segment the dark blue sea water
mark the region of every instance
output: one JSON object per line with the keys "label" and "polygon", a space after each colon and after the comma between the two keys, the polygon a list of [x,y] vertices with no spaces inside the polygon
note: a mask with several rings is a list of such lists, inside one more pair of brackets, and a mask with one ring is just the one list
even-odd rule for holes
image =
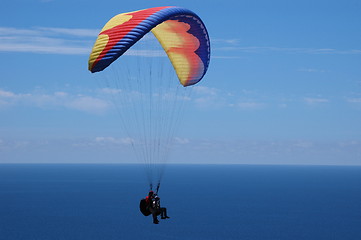
{"label": "dark blue sea water", "polygon": [[321,166],[259,166],[237,165],[168,165],[160,193],[162,204],[168,208],[170,219],[161,221],[159,225],[153,225],[151,217],[144,217],[138,210],[139,200],[146,195],[148,189],[141,167],[136,165],[0,165],[0,240],[74,240],[167,239],[253,239],[257,240],[274,239],[326,239],[361,240],[361,167]]}

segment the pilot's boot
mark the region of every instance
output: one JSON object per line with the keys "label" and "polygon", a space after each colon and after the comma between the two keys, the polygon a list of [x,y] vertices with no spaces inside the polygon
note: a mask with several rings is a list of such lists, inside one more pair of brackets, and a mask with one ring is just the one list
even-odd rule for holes
{"label": "pilot's boot", "polygon": [[166,208],[162,208],[161,211],[161,219],[165,219],[170,218],[167,216],[167,212]]}

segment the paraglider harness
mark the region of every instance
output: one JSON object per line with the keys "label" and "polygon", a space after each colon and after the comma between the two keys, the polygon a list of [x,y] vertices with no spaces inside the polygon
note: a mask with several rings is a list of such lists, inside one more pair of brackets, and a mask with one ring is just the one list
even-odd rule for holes
{"label": "paraglider harness", "polygon": [[[158,196],[158,192],[159,190],[160,184],[158,183],[156,191],[150,199],[147,200],[151,202],[147,202],[147,201],[145,198],[141,199],[140,204],[140,210],[144,216],[148,216],[153,213],[151,211],[151,210],[159,212],[159,214],[157,213],[158,216],[160,213],[160,200]],[[150,186],[151,192],[152,190],[152,183]]]}

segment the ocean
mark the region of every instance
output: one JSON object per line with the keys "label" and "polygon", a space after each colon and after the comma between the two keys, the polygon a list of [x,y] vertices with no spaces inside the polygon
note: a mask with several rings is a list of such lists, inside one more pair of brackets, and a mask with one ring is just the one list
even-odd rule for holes
{"label": "ocean", "polygon": [[64,164],[1,164],[0,169],[0,240],[71,240],[178,239],[210,240],[217,239],[239,239],[248,240],[286,239],[294,240],[298,239],[315,240],[326,239],[361,240],[361,167],[343,166],[279,166],[245,165],[168,165],[163,180],[159,194],[163,206],[167,208],[170,219],[160,220],[160,225],[153,224],[151,217],[144,217],[139,210],[139,202],[149,191],[142,167],[138,165]]}

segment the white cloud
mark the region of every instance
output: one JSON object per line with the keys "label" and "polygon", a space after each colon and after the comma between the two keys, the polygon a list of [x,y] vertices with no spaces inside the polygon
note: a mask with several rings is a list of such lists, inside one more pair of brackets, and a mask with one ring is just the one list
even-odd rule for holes
{"label": "white cloud", "polygon": [[13,37],[12,39],[0,37],[0,52],[25,52],[38,53],[61,54],[69,54],[74,55],[85,54],[89,54],[91,49],[91,44],[87,41],[77,41],[62,39],[57,39],[46,37],[22,37]]}
{"label": "white cloud", "polygon": [[211,43],[218,44],[218,43],[225,44],[234,45],[238,45],[240,40],[238,39],[224,39],[212,38],[211,41]]}
{"label": "white cloud", "polygon": [[312,104],[327,103],[329,102],[329,100],[325,98],[304,98],[304,101],[308,104],[312,105]]}
{"label": "white cloud", "polygon": [[203,108],[234,108],[240,110],[251,110],[262,109],[266,107],[265,100],[266,97],[256,91],[246,90],[244,89],[239,92],[235,93],[231,92],[226,92],[219,89],[200,86],[196,86],[198,87],[194,87],[194,94],[192,94],[193,99],[196,105],[197,106]]}
{"label": "white cloud", "polygon": [[87,29],[69,28],[52,28],[40,27],[35,29],[46,32],[50,34],[68,35],[72,36],[87,37],[91,37],[95,39],[99,33],[100,31],[100,29]]}
{"label": "white cloud", "polygon": [[310,72],[308,73],[314,72],[318,72],[322,73],[326,71],[322,69],[308,68],[301,68],[296,71],[305,72]]}
{"label": "white cloud", "polygon": [[123,91],[121,89],[107,88],[104,88],[100,89],[100,91],[101,93],[113,95],[114,94],[119,94]]}
{"label": "white cloud", "polygon": [[195,86],[193,89],[194,93],[195,91],[194,97],[195,99],[194,100],[197,106],[204,107],[210,107],[219,105],[220,101],[220,98],[218,94],[218,90],[214,88],[212,88],[201,86]]}
{"label": "white cloud", "polygon": [[34,41],[31,43],[7,43],[1,43],[1,39],[0,41],[0,51],[5,52],[23,52],[40,53],[59,54],[72,55],[85,54],[89,54],[89,48],[82,47],[68,46],[55,45],[49,46],[45,46],[42,44],[47,44],[50,42],[42,41]]}
{"label": "white cloud", "polygon": [[278,104],[279,109],[280,108],[283,108],[284,109],[288,107],[288,104],[284,103],[282,103]]}
{"label": "white cloud", "polygon": [[89,54],[92,46],[92,42],[95,39],[97,30],[91,29],[77,29],[55,28],[36,28],[26,29],[8,28],[2,27],[0,30],[0,51],[7,52],[24,52],[41,53],[64,54]]}
{"label": "white cloud", "polygon": [[351,98],[347,99],[348,102],[351,103],[361,103],[361,98]]}
{"label": "white cloud", "polygon": [[212,60],[213,58],[218,59],[239,59],[242,57],[236,56],[212,56]]}
{"label": "white cloud", "polygon": [[271,47],[249,46],[245,47],[231,46],[226,46],[222,47],[219,47],[213,48],[214,50],[225,51],[237,51],[251,53],[259,53],[272,51],[273,52],[280,52],[296,54],[298,53],[303,54],[361,54],[361,50],[359,49],[340,50],[336,49],[326,48],[299,48],[295,47],[295,48],[275,47]]}
{"label": "white cloud", "polygon": [[314,146],[314,143],[310,141],[295,141],[297,142],[293,143],[293,146],[301,148],[310,148]]}
{"label": "white cloud", "polygon": [[[361,49],[356,49],[342,50],[330,48],[309,48],[289,47],[267,46],[240,46],[240,39],[222,39],[212,38],[212,43],[217,46],[212,48],[213,50],[226,51],[236,51],[252,53],[259,53],[272,51],[273,52],[295,53],[310,54],[361,54]],[[313,70],[321,71],[316,69],[303,69],[299,71],[315,71]],[[217,58],[222,58],[221,56]]]}
{"label": "white cloud", "polygon": [[[24,29],[0,27],[0,52],[19,52],[51,54],[74,55],[86,55],[90,54],[93,45],[101,29],[89,29],[67,28],[36,27],[28,29]],[[156,57],[165,57],[167,56],[163,50],[139,49],[130,49],[125,55],[135,56]],[[155,37],[145,37],[145,42],[148,42]]]}
{"label": "white cloud", "polygon": [[2,97],[6,98],[10,98],[15,96],[15,94],[11,92],[2,90],[1,88],[0,90],[0,99]]}
{"label": "white cloud", "polygon": [[[361,147],[361,142],[358,140],[338,141],[316,141],[308,139],[269,140],[233,139],[195,139],[191,140],[179,138],[180,143],[175,145],[173,149],[176,154],[173,154],[171,162],[189,163],[244,164],[305,164],[316,165],[329,164],[350,165],[360,165]],[[128,145],[133,143],[133,139],[110,136],[99,136],[90,138],[70,138],[54,139],[50,138],[44,139],[40,138],[32,139],[18,139],[2,137],[0,140],[0,150],[3,157],[0,159],[0,163],[28,162],[46,162],[53,163],[57,162],[61,163],[72,162],[92,162],[97,163],[112,162],[117,163],[125,161],[134,157],[133,149]],[[187,144],[188,140],[190,142],[197,142],[197,144]],[[119,159],[120,153],[123,157]],[[45,153],[46,158],[43,157]],[[81,155],[85,157],[79,157]]]}
{"label": "white cloud", "polygon": [[39,36],[38,31],[31,29],[22,29],[12,28],[0,27],[0,36],[1,38],[5,38],[6,37],[10,39],[15,37],[16,36]]}
{"label": "white cloud", "polygon": [[215,88],[206,87],[202,86],[194,86],[193,89],[197,94],[210,95],[214,96],[217,95],[218,90]]}
{"label": "white cloud", "polygon": [[186,138],[183,138],[175,137],[175,142],[178,144],[186,144],[190,143],[190,140]]}
{"label": "white cloud", "polygon": [[6,38],[12,39],[16,39],[18,37],[38,37],[53,36],[57,35],[62,36],[69,35],[67,36],[89,37],[96,38],[100,30],[98,29],[90,29],[68,28],[58,28],[40,27],[36,27],[28,29],[22,29],[6,27],[0,27],[0,36]]}
{"label": "white cloud", "polygon": [[54,95],[56,96],[63,97],[68,96],[68,93],[64,92],[55,92]]}
{"label": "white cloud", "polygon": [[6,107],[13,106],[28,106],[42,108],[53,108],[64,107],[68,109],[73,109],[85,112],[99,114],[103,113],[109,109],[110,105],[108,102],[100,98],[94,97],[92,96],[76,95],[64,92],[44,93],[33,92],[29,93],[16,93],[5,91],[0,89],[0,106]]}
{"label": "white cloud", "polygon": [[343,147],[347,147],[360,146],[361,148],[361,142],[354,140],[350,140],[352,141],[341,142],[340,141],[339,146]]}
{"label": "white cloud", "polygon": [[105,145],[108,144],[125,145],[129,145],[133,143],[134,143],[134,139],[130,138],[123,138],[105,137],[96,137],[94,141],[99,144]]}
{"label": "white cloud", "polygon": [[237,104],[236,103],[236,107],[238,107],[240,109],[259,109],[265,106],[265,104],[257,102],[241,102]]}
{"label": "white cloud", "polygon": [[[352,141],[346,142],[341,145],[336,141],[320,141],[291,139],[278,141],[276,140],[238,140],[222,139],[216,140],[202,139],[198,139],[196,144],[181,145],[177,147],[177,151],[182,152],[183,156],[182,161],[184,161],[184,154],[191,152],[195,157],[193,155],[191,162],[198,163],[203,162],[198,159],[207,159],[207,163],[235,163],[258,164],[305,164],[309,165],[330,164],[355,164],[360,165],[359,157],[361,152],[360,141]],[[343,159],[341,162],[340,157]]]}
{"label": "white cloud", "polygon": [[101,99],[88,96],[79,96],[72,99],[66,103],[66,107],[70,108],[86,112],[95,113],[102,113],[106,111],[108,107],[109,103]]}

